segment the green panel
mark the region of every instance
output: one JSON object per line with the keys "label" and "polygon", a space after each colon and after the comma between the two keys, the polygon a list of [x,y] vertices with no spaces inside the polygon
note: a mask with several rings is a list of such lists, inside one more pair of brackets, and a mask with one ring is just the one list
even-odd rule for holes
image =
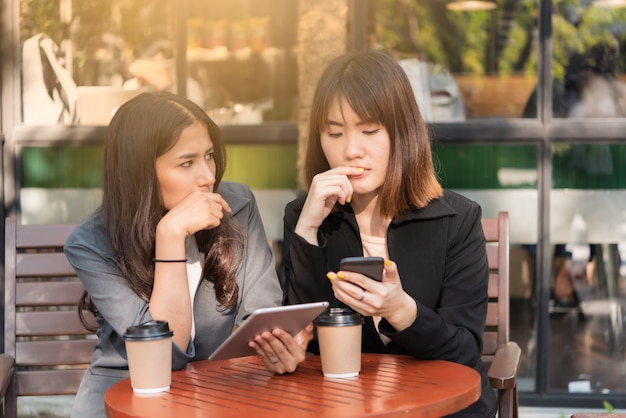
{"label": "green panel", "polygon": [[521,173],[531,173],[537,169],[537,150],[535,145],[450,145],[438,144],[433,146],[433,156],[437,172],[444,187],[454,189],[504,189],[537,187],[536,180],[528,181],[524,175],[520,175],[520,180],[514,184],[502,184],[498,177],[499,172],[508,169],[517,170]]}
{"label": "green panel", "polygon": [[553,188],[592,189],[626,189],[626,144],[597,144],[553,144]]}
{"label": "green panel", "polygon": [[271,145],[227,145],[227,153],[228,159],[226,172],[224,179],[243,183],[252,188],[261,189],[271,189],[282,188],[295,189],[297,184],[297,145],[286,145],[275,144]]}
{"label": "green panel", "polygon": [[22,165],[21,169],[22,187],[47,188],[87,188],[100,187],[102,170],[102,146],[85,146],[83,147],[27,147],[22,150]]}
{"label": "green panel", "polygon": [[[22,150],[22,187],[45,188],[92,188],[101,186],[102,162],[102,147],[94,146],[92,147],[27,147]],[[265,189],[272,188],[295,188],[297,176],[297,145],[288,145],[274,144],[270,145],[227,145],[227,169],[224,179],[244,183],[253,188]]]}

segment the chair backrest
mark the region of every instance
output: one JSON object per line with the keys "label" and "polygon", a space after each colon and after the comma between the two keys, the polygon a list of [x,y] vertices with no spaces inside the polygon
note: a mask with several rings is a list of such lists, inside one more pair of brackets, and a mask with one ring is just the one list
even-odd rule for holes
{"label": "chair backrest", "polygon": [[487,253],[489,268],[489,279],[488,292],[489,300],[485,331],[483,335],[483,358],[488,362],[499,346],[509,341],[509,224],[509,217],[507,212],[499,212],[497,218],[482,218],[482,225],[487,244]]}
{"label": "chair backrest", "polygon": [[[63,253],[63,244],[76,225],[18,225],[15,219],[7,218],[5,229],[5,354],[15,358],[16,374],[16,395],[52,395],[76,393],[86,367],[90,362],[96,340],[95,334],[84,327],[78,317],[77,308],[84,288]],[[95,325],[95,317],[86,311],[84,316]]]}

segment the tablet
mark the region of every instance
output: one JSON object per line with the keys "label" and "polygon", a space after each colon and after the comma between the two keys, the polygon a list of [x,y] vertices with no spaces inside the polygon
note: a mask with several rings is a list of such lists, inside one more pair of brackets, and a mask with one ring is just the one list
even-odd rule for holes
{"label": "tablet", "polygon": [[248,343],[253,340],[255,336],[263,332],[278,328],[282,329],[292,335],[295,335],[310,323],[330,305],[328,301],[264,308],[258,309],[252,313],[248,319],[240,326],[209,356],[209,360],[220,360],[257,354],[254,350],[248,346]]}

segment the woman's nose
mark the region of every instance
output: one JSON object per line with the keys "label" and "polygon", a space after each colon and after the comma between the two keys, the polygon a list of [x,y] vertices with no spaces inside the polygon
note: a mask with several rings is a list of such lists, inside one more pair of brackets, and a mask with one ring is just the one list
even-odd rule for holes
{"label": "woman's nose", "polygon": [[205,164],[199,174],[198,179],[199,185],[202,187],[213,186],[216,180],[214,171],[209,165]]}
{"label": "woman's nose", "polygon": [[344,152],[347,159],[353,159],[362,157],[363,151],[361,144],[360,138],[355,135],[347,135],[346,139]]}

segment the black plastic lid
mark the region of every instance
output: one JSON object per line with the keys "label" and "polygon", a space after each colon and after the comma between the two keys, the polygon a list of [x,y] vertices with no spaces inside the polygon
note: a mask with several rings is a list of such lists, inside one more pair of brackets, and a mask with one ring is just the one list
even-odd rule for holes
{"label": "black plastic lid", "polygon": [[362,325],[364,321],[361,315],[349,308],[330,308],[315,319],[315,324],[321,326],[347,326]]}
{"label": "black plastic lid", "polygon": [[139,325],[128,327],[124,335],[124,339],[133,341],[142,340],[155,340],[173,336],[173,332],[169,328],[168,321],[163,321],[153,320]]}

